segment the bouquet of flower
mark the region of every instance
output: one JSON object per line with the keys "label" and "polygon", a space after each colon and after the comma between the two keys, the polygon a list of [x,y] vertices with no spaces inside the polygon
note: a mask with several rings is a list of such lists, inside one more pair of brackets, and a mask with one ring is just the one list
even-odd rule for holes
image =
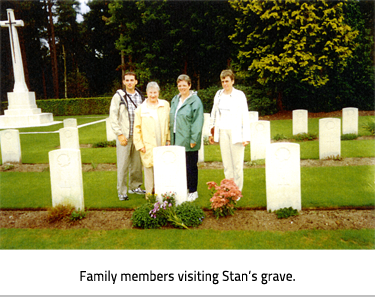
{"label": "bouquet of flower", "polygon": [[210,200],[212,209],[214,214],[217,219],[221,216],[233,215],[236,208],[237,201],[243,196],[241,192],[235,183],[233,179],[223,179],[220,184],[220,186],[213,182],[207,182],[208,188],[212,192],[212,197]]}
{"label": "bouquet of flower", "polygon": [[158,215],[164,216],[166,219],[174,224],[185,228],[188,229],[188,228],[182,221],[180,217],[176,214],[175,207],[176,198],[175,197],[175,193],[171,192],[160,195],[162,196],[162,201],[157,201],[159,202],[154,203],[154,207],[149,213],[151,217],[155,219]]}

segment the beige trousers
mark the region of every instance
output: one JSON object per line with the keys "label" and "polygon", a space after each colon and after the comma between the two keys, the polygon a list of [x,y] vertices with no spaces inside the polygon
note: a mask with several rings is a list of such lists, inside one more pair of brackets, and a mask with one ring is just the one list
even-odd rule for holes
{"label": "beige trousers", "polygon": [[233,145],[232,140],[231,130],[220,130],[219,141],[224,169],[225,178],[228,179],[233,178],[235,183],[242,192],[243,185],[243,175],[244,153],[244,147],[242,143],[237,143]]}
{"label": "beige trousers", "polygon": [[118,194],[127,195],[127,191],[128,175],[129,173],[129,189],[134,190],[142,185],[142,165],[140,156],[139,151],[136,151],[133,142],[133,137],[128,137],[128,143],[126,146],[122,146],[116,138],[117,167],[117,186]]}
{"label": "beige trousers", "polygon": [[144,179],[146,192],[146,196],[147,198],[147,194],[152,194],[152,192],[154,188],[154,169],[153,167],[149,167],[149,168],[144,167]]}

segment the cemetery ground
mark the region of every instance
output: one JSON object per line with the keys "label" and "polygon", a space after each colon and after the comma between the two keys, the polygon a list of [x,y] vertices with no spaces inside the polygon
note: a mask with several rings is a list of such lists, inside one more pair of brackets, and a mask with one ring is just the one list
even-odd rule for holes
{"label": "cemetery ground", "polygon": [[[48,152],[59,148],[58,133],[31,134],[31,132],[56,132],[62,125],[25,129],[20,129],[21,135],[22,165],[1,165],[0,233],[0,249],[7,249],[285,249],[374,249],[375,219],[375,182],[375,142],[369,132],[362,129],[361,125],[374,118],[374,111],[359,111],[359,138],[351,141],[341,141],[341,160],[319,160],[319,148],[317,140],[300,142],[301,155],[302,209],[299,215],[285,219],[277,219],[276,215],[266,211],[264,160],[250,162],[249,147],[245,151],[245,184],[243,192],[244,197],[238,203],[239,209],[234,215],[216,220],[209,209],[209,192],[205,183],[210,180],[218,183],[224,178],[219,146],[205,146],[205,162],[199,164],[199,198],[195,203],[205,209],[205,218],[201,226],[187,231],[168,228],[157,230],[132,230],[131,217],[133,209],[145,202],[143,196],[131,196],[131,201],[121,202],[117,199],[116,187],[116,159],[115,148],[92,148],[92,144],[105,140],[105,123],[101,122],[79,129],[83,169],[84,192],[87,215],[83,220],[72,223],[65,221],[48,223],[46,209],[51,206],[51,198],[48,159]],[[284,112],[259,118],[271,121],[271,137],[281,133],[288,142],[291,138],[291,112]],[[329,113],[309,113],[309,133],[318,133],[318,119],[324,117],[341,117],[341,111]],[[88,117],[77,116],[78,125],[101,120],[104,116]],[[61,120],[67,117],[54,117]]]}

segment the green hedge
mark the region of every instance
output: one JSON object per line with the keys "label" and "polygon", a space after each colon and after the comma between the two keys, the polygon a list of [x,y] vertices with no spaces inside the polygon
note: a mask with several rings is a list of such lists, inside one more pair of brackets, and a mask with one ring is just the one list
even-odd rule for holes
{"label": "green hedge", "polygon": [[[54,116],[65,116],[88,115],[97,115],[108,114],[111,100],[111,97],[98,97],[94,98],[83,98],[36,100],[36,102],[38,107],[44,112],[53,113]],[[248,86],[236,85],[236,88],[243,91],[247,97],[249,110],[252,111],[258,111],[260,116],[268,114],[272,114],[277,112],[276,107],[276,103],[265,96],[264,91],[255,89]],[[210,113],[213,105],[213,100],[216,92],[223,87],[216,86],[212,86],[198,91],[198,95],[201,99],[204,106],[204,112]],[[160,97],[169,101],[178,93],[177,87],[173,85],[167,85],[161,88]]]}
{"label": "green hedge", "polygon": [[54,116],[65,116],[88,115],[97,115],[108,114],[111,100],[111,97],[98,97],[94,98],[85,98],[63,99],[59,99],[37,100],[36,102],[38,107],[44,112],[53,113]]}

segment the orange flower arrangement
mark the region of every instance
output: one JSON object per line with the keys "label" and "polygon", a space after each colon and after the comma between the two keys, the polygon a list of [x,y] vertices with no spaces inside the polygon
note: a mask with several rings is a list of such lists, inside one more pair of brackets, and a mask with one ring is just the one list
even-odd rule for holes
{"label": "orange flower arrangement", "polygon": [[223,179],[219,186],[213,181],[205,183],[208,185],[208,189],[211,190],[212,196],[210,200],[212,209],[214,214],[217,219],[221,216],[233,215],[236,208],[237,201],[243,196],[237,185],[235,184],[233,179]]}

